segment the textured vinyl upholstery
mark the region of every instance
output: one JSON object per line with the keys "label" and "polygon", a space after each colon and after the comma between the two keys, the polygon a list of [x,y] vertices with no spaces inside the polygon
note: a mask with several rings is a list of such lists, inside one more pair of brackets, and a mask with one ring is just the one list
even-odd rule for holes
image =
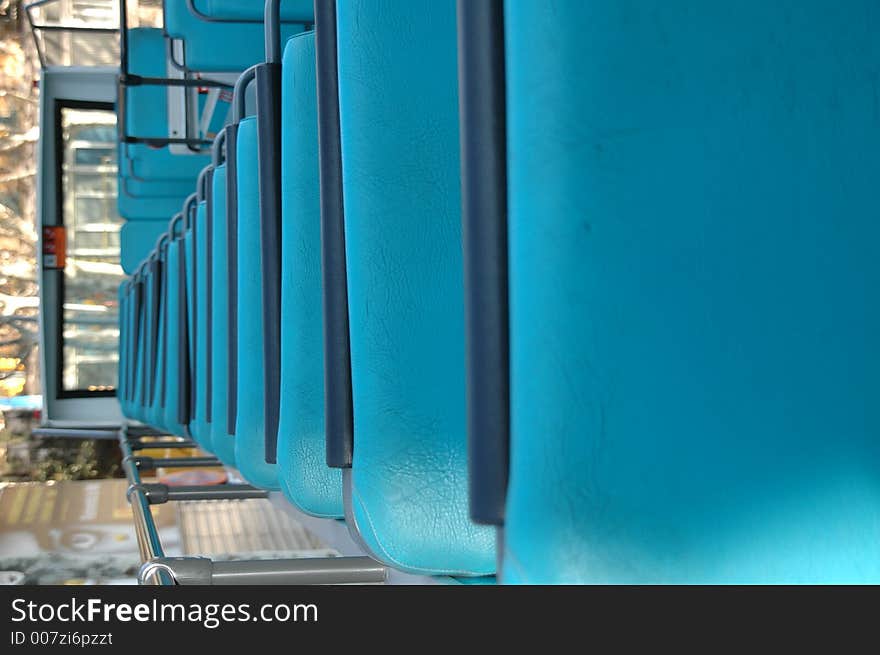
{"label": "textured vinyl upholstery", "polygon": [[145,414],[145,422],[153,426],[162,426],[164,421],[162,406],[164,400],[161,393],[165,370],[165,363],[162,354],[167,345],[165,334],[165,322],[162,315],[166,309],[167,296],[166,291],[167,280],[165,276],[168,268],[163,260],[162,264],[162,282],[159,289],[160,297],[160,311],[157,322],[156,343],[154,354],[155,375],[151,395],[151,402]]}
{"label": "textured vinyl upholstery", "polygon": [[[263,20],[265,3],[251,0],[193,0],[193,6],[197,12],[207,17],[218,19],[237,20]],[[314,0],[282,0],[280,5],[281,19],[287,21],[309,22],[314,22]]]}
{"label": "textured vinyl upholstery", "polygon": [[152,196],[134,197],[126,193],[123,187],[122,179],[120,177],[117,199],[117,208],[120,215],[128,220],[154,220],[167,219],[179,209],[186,195],[175,190],[168,191],[157,183],[153,188],[157,195]]}
{"label": "textured vinyl upholstery", "polygon": [[277,465],[265,463],[263,346],[259,204],[257,126],[255,117],[247,117],[239,123],[237,149],[238,196],[238,391],[235,439],[235,459],[240,472],[252,485],[270,489],[278,489]]}
{"label": "textured vinyl upholstery", "polygon": [[125,274],[131,274],[150,253],[155,245],[158,238],[168,228],[167,221],[156,220],[154,221],[129,221],[122,225],[120,232],[120,262]]}
{"label": "textured vinyl upholstery", "polygon": [[212,436],[212,428],[207,417],[207,388],[208,376],[207,353],[207,322],[205,318],[207,314],[207,235],[208,231],[206,201],[200,201],[197,208],[194,227],[187,236],[192,251],[192,265],[188,268],[192,276],[189,282],[190,318],[191,334],[196,335],[191,345],[191,357],[193,357],[193,414],[190,426],[192,435],[203,449],[213,453]]}
{"label": "textured vinyl upholstery", "polygon": [[435,1],[348,0],[338,3],[339,86],[354,411],[354,456],[351,471],[350,511],[362,540],[376,558],[403,570],[432,574],[486,575],[495,571],[494,530],[474,525],[468,517],[464,384],[464,346],[458,132],[456,13],[454,0]]}
{"label": "textured vinyl upholstery", "polygon": [[176,319],[182,310],[178,293],[181,284],[186,284],[179,274],[179,264],[183,249],[183,240],[175,239],[168,244],[168,258],[167,275],[168,289],[166,346],[164,368],[165,372],[164,427],[172,434],[184,437],[188,432],[188,428],[179,422],[181,368],[186,362],[177,356],[177,347],[180,337],[179,323]]}
{"label": "textured vinyl upholstery", "polygon": [[[144,416],[143,406],[141,402],[143,392],[144,378],[143,374],[144,368],[145,343],[144,334],[146,322],[146,313],[143,300],[134,319],[134,325],[136,332],[139,336],[135,345],[133,362],[134,370],[134,383],[132,387],[132,398],[129,410],[131,417],[137,420],[142,420]],[[141,284],[144,296],[148,293],[148,283],[145,279]]]}
{"label": "textured vinyl upholstery", "polygon": [[505,583],[851,583],[880,581],[880,377],[880,305],[875,301],[880,274],[877,172],[880,168],[880,127],[877,120],[877,72],[880,68],[880,7],[873,0],[720,3],[599,0],[508,0],[506,7],[508,108],[512,434],[503,573]]}
{"label": "textured vinyl upholstery", "polygon": [[327,467],[325,459],[323,344],[321,272],[321,246],[315,57],[314,37],[312,33],[292,38],[285,48],[282,70],[282,199],[283,213],[282,246],[281,374],[280,417],[277,457],[281,488],[292,503],[311,515],[342,518],[342,471]]}
{"label": "textured vinyl upholstery", "polygon": [[121,186],[119,192],[124,192],[136,199],[145,199],[148,206],[151,200],[155,198],[171,197],[177,199],[181,202],[185,197],[191,193],[195,183],[195,179],[141,179],[125,175],[121,176],[124,181]]}
{"label": "textured vinyl upholstery", "polygon": [[225,164],[214,168],[212,185],[213,205],[211,209],[212,229],[212,315],[210,328],[212,336],[211,359],[211,420],[210,424],[211,440],[214,454],[229,466],[235,466],[235,445],[233,437],[227,432],[228,354],[228,301],[229,297],[228,248],[226,226],[226,190],[227,168]]}

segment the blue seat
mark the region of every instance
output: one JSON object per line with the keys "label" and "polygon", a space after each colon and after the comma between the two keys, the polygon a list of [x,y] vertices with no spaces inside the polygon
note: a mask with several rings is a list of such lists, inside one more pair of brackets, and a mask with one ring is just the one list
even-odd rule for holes
{"label": "blue seat", "polygon": [[210,371],[208,363],[207,313],[208,309],[208,270],[207,243],[209,232],[206,200],[200,199],[197,205],[194,223],[191,230],[186,236],[189,256],[191,260],[188,266],[188,273],[190,333],[193,337],[190,342],[190,353],[192,358],[192,416],[190,426],[190,433],[202,449],[213,453],[212,434],[212,427],[208,419],[207,394]]}
{"label": "blue seat", "polygon": [[235,434],[235,458],[238,469],[252,485],[269,489],[279,489],[277,465],[266,463],[266,441],[264,414],[263,334],[262,317],[260,219],[260,201],[258,178],[258,151],[256,118],[251,116],[242,120],[238,126],[237,154],[238,195],[237,320],[238,353],[237,366],[237,412]]}
{"label": "blue seat", "polygon": [[315,45],[314,32],[292,38],[285,48],[282,66],[282,229],[282,267],[280,420],[277,449],[278,473],[281,487],[288,499],[304,512],[316,516],[342,518],[342,471],[327,467],[324,417],[323,330],[320,308],[322,303],[320,201],[319,196]]}
{"label": "blue seat", "polygon": [[154,183],[153,191],[158,195],[148,195],[137,197],[130,195],[125,191],[122,178],[118,178],[119,184],[117,198],[117,208],[120,215],[130,221],[145,220],[155,220],[166,219],[178,211],[185,196],[181,196],[177,189],[164,189],[160,183]]}
{"label": "blue seat", "polygon": [[196,423],[195,409],[196,379],[197,374],[196,347],[196,316],[197,312],[195,284],[196,272],[195,225],[201,221],[199,202],[195,201],[192,205],[186,204],[189,208],[189,220],[181,240],[181,250],[183,263],[184,307],[185,325],[184,329],[187,335],[186,344],[186,367],[188,371],[187,388],[189,392],[181,392],[187,394],[188,400],[187,425],[188,433],[198,440],[192,433]]}
{"label": "blue seat", "polygon": [[467,505],[467,453],[465,428],[463,306],[459,174],[456,27],[456,9],[454,0],[398,2],[387,0],[346,0],[337,6],[339,86],[354,427],[354,453],[346,490],[347,516],[374,557],[399,569],[426,574],[485,575],[495,572],[494,530],[470,522]]}
{"label": "blue seat", "polygon": [[861,583],[880,581],[880,390],[879,307],[874,298],[880,278],[877,172],[880,167],[880,131],[876,117],[876,73],[880,64],[880,17],[872,0],[771,3],[749,0],[728,6],[711,3],[517,0],[506,2],[511,336],[511,470],[506,512],[503,581],[510,583]]}
{"label": "blue seat", "polygon": [[167,309],[166,256],[167,249],[164,238],[162,243],[158,245],[159,251],[153,277],[153,293],[156,293],[156,301],[158,312],[155,317],[154,332],[154,345],[148,358],[152,373],[149,377],[150,381],[148,404],[145,414],[144,421],[151,426],[161,426],[164,419],[162,412],[162,404],[164,400],[162,396],[162,381],[164,377],[164,363],[163,350],[166,346],[164,333],[165,329],[164,313]]}
{"label": "blue seat", "polygon": [[119,365],[117,369],[117,394],[123,415],[127,416],[129,412],[128,397],[128,386],[126,378],[128,372],[130,355],[129,354],[129,313],[128,290],[129,280],[125,280],[120,284],[117,295],[119,310]]}
{"label": "blue seat", "polygon": [[143,342],[143,282],[139,269],[129,282],[126,298],[127,310],[126,334],[128,342],[126,381],[124,387],[126,395],[126,402],[124,408],[126,416],[138,420],[141,415],[139,404],[143,352],[142,348]]}
{"label": "blue seat", "polygon": [[118,291],[119,305],[120,357],[118,370],[117,391],[121,409],[124,416],[129,417],[133,416],[133,407],[131,386],[131,378],[133,367],[134,352],[133,348],[134,334],[132,329],[133,317],[133,303],[132,296],[133,281],[130,277],[121,284]]}
{"label": "blue seat", "polygon": [[123,385],[125,401],[124,407],[125,415],[136,419],[139,412],[137,405],[137,377],[140,371],[140,332],[141,322],[139,316],[140,312],[139,279],[137,273],[128,280],[124,296],[126,304],[125,318],[126,316],[125,328],[127,349],[125,377]]}
{"label": "blue seat", "polygon": [[158,380],[158,368],[157,363],[161,339],[161,316],[164,309],[162,299],[164,288],[164,274],[163,253],[166,235],[162,235],[155,247],[145,259],[144,271],[146,283],[144,300],[146,313],[144,333],[145,345],[142,370],[140,374],[143,379],[142,386],[143,390],[140,400],[142,421],[154,425],[157,418],[155,410],[158,404],[157,384]]}
{"label": "blue seat", "polygon": [[[184,393],[186,385],[183,384],[189,364],[188,340],[182,332],[183,323],[186,316],[185,294],[181,287],[186,284],[185,265],[185,252],[183,238],[179,235],[169,241],[167,259],[167,309],[164,316],[166,343],[164,349],[164,422],[162,426],[171,434],[179,436],[189,436],[188,423],[181,420],[187,411],[187,400]],[[172,224],[171,233],[176,229]]]}
{"label": "blue seat", "polygon": [[221,164],[214,168],[208,206],[208,217],[211,228],[212,249],[211,258],[212,273],[211,286],[211,324],[209,333],[212,339],[210,351],[211,363],[210,418],[211,440],[214,453],[223,463],[231,466],[235,466],[235,443],[227,428],[227,404],[229,361],[229,265],[226,203],[227,165]]}
{"label": "blue seat", "polygon": [[134,199],[144,199],[149,203],[150,199],[168,197],[179,199],[184,198],[191,193],[195,182],[191,180],[145,180],[121,175],[118,193],[127,195]]}
{"label": "blue seat", "polygon": [[160,235],[166,231],[168,226],[167,220],[146,220],[142,221],[127,221],[120,229],[120,262],[124,272],[130,275],[149,254],[155,245]]}
{"label": "blue seat", "polygon": [[[165,5],[165,32],[172,38],[185,40],[185,65],[189,70],[207,72],[240,72],[262,61],[265,55],[263,22],[207,22],[190,13],[185,0],[166,0]],[[282,38],[287,39],[305,28],[305,24],[289,23],[282,26]],[[241,5],[255,7],[251,2]],[[217,44],[224,44],[219,50]],[[261,9],[264,3],[258,3]],[[233,3],[226,3],[228,8]]]}
{"label": "blue seat", "polygon": [[[264,15],[264,9],[265,3],[248,0],[192,0],[192,8],[196,10],[196,15],[204,20],[224,20],[255,21],[262,22]],[[290,22],[309,23],[314,23],[314,0],[282,0],[280,6],[282,20]]]}
{"label": "blue seat", "polygon": [[[188,368],[187,355],[181,356],[180,347],[186,348],[186,342],[179,342],[181,322],[187,315],[180,313],[179,283],[182,263],[179,258],[179,236],[176,231],[180,224],[180,214],[170,224],[177,238],[173,244],[169,244],[169,233],[161,230],[158,238],[154,240],[155,247],[143,257],[141,262],[132,272],[130,279],[120,286],[120,350],[118,395],[123,415],[180,436],[188,435],[187,426],[182,423],[180,391],[187,383],[183,374]],[[151,222],[125,224],[124,228],[140,229]],[[169,343],[169,328],[173,342]]]}

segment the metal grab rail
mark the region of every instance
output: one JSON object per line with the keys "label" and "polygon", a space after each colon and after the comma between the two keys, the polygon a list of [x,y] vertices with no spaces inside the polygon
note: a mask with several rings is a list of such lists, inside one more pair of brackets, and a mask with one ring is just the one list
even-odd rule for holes
{"label": "metal grab rail", "polygon": [[[127,495],[133,514],[135,530],[141,561],[146,562],[166,557],[149,507],[149,501],[145,492],[137,488],[141,485],[139,471],[132,455],[132,451],[127,439],[127,426],[123,426],[119,433],[120,448],[123,454],[122,466],[127,480],[131,486]],[[175,584],[174,578],[166,571],[159,569],[155,569],[139,583],[163,586],[170,586]]]}
{"label": "metal grab rail", "polygon": [[369,557],[310,558],[266,560],[215,561],[202,557],[166,557],[149,505],[179,500],[241,499],[267,498],[267,492],[248,485],[226,485],[173,488],[162,484],[146,484],[141,481],[139,464],[173,462],[175,466],[206,466],[208,461],[219,464],[218,459],[205,457],[154,459],[134,456],[134,450],[149,447],[180,447],[183,442],[176,439],[145,442],[140,438],[128,441],[129,426],[125,425],[118,432],[123,459],[123,467],[129,486],[127,496],[132,509],[136,536],[142,565],[138,574],[138,584],[167,586],[200,584],[247,585],[358,584],[383,583],[387,577],[387,568]]}
{"label": "metal grab rail", "polygon": [[158,574],[170,575],[178,585],[300,585],[357,584],[372,584],[385,582],[387,569],[376,561],[365,557],[309,558],[269,560],[219,561],[196,557],[154,559],[141,567],[138,575],[140,584],[149,584],[145,581]]}
{"label": "metal grab rail", "polygon": [[51,428],[35,428],[31,433],[32,437],[37,438],[54,438],[77,439],[110,440],[118,438],[118,429],[78,428],[79,429]]}

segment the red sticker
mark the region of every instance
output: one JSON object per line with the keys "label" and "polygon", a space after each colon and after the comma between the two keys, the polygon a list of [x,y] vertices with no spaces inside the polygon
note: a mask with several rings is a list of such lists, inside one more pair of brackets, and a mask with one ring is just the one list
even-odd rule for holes
{"label": "red sticker", "polygon": [[62,269],[65,267],[66,253],[66,232],[64,226],[47,226],[42,228],[42,248],[43,268],[51,270],[54,269]]}

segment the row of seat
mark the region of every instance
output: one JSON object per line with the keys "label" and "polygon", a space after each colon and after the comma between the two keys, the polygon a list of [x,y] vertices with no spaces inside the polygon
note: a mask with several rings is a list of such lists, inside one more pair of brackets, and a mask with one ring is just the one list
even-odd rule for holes
{"label": "row of seat", "polygon": [[[236,88],[235,119],[222,132],[191,196],[122,290],[120,398],[126,416],[196,440],[258,486],[281,490],[302,512],[345,521],[354,538],[376,559],[407,572],[475,577],[499,574],[502,582],[867,582],[880,580],[880,404],[880,350],[873,346],[880,318],[871,297],[880,272],[876,190],[880,139],[875,103],[880,14],[869,0],[810,0],[795,7],[751,0],[724,7],[698,2],[590,0],[317,0],[306,32],[288,38],[280,58],[271,28],[266,62],[244,73]],[[253,78],[257,87],[256,115],[246,116],[242,95]]]}
{"label": "row of seat", "polygon": [[[121,239],[127,246],[122,268],[130,273],[148,252],[170,215],[177,211],[194,186],[197,175],[210,161],[203,147],[191,146],[192,152],[185,156],[175,156],[163,142],[169,138],[169,72],[176,70],[195,83],[230,72],[240,72],[264,59],[264,34],[261,6],[245,3],[216,1],[170,0],[163,4],[163,28],[137,28],[125,31],[124,70],[120,85],[120,114],[124,119],[123,132],[126,137],[119,146],[118,207],[120,216],[126,219]],[[280,35],[284,39],[304,30],[311,20],[313,0],[284,0],[281,16]],[[211,138],[223,129],[228,120],[228,105],[221,97],[210,116],[205,133]],[[210,98],[203,88],[185,108],[200,118]],[[198,136],[190,136],[192,141],[199,142]]]}

